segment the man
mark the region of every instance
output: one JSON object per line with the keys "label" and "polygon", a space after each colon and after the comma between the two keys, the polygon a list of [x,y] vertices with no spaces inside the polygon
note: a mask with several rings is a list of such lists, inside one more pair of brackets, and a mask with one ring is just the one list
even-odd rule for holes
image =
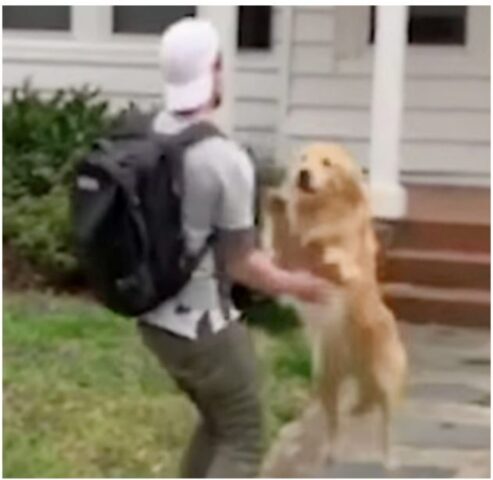
{"label": "man", "polygon": [[[190,252],[197,252],[213,230],[217,233],[217,242],[200,263],[189,283],[179,295],[141,318],[139,324],[143,340],[198,408],[200,420],[182,464],[182,476],[187,477],[252,477],[257,475],[261,456],[261,412],[259,403],[254,354],[246,327],[241,323],[229,297],[228,278],[271,294],[289,294],[307,301],[320,301],[326,296],[327,283],[304,272],[288,272],[277,268],[266,254],[254,247],[254,171],[247,154],[230,140],[219,136],[206,139],[191,147],[184,156],[184,180],[183,219],[187,246]],[[159,133],[168,134],[178,133],[195,122],[206,119],[221,102],[221,60],[218,36],[212,25],[203,20],[187,18],[172,25],[163,35],[160,56],[164,79],[166,109],[155,117],[154,129]]]}

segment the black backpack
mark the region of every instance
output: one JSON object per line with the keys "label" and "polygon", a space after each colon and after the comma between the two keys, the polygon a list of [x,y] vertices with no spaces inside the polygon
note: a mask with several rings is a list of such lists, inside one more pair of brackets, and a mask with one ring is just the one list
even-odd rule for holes
{"label": "black backpack", "polygon": [[204,139],[222,134],[213,125],[204,122],[192,125],[178,135],[164,136],[152,133],[152,117],[133,112],[123,119],[118,127],[106,138],[97,142],[93,150],[78,166],[72,191],[72,212],[76,250],[82,267],[95,294],[106,307],[125,316],[136,316],[151,310],[164,301],[174,296],[185,286],[194,270],[212,242],[211,237],[195,255],[186,254],[181,218],[181,203],[183,192],[182,174],[184,153],[186,149]]}

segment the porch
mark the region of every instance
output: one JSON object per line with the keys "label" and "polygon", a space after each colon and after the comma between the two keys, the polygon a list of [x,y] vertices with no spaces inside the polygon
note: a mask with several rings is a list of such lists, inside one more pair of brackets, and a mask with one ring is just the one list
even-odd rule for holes
{"label": "porch", "polygon": [[490,328],[490,189],[481,188],[405,185],[408,196],[408,208],[405,217],[396,221],[377,222],[382,242],[384,246],[380,272],[388,302],[399,318],[417,323],[439,323]]}
{"label": "porch", "polygon": [[407,184],[405,187],[408,193],[408,208],[406,214],[406,218],[425,221],[440,221],[444,222],[483,225],[490,225],[490,188],[485,188],[417,185]]}

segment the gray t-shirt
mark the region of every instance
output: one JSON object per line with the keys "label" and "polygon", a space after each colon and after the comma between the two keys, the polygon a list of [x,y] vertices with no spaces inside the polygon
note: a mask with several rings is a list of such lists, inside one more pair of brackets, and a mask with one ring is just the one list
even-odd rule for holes
{"label": "gray t-shirt", "polygon": [[[142,317],[144,321],[166,329],[176,334],[193,339],[197,337],[198,322],[207,314],[213,333],[219,331],[230,321],[237,319],[238,313],[228,300],[228,284],[223,274],[225,255],[244,254],[245,250],[254,247],[254,169],[246,152],[229,139],[218,137],[206,139],[191,147],[184,156],[184,188],[185,194],[182,205],[183,224],[188,251],[197,252],[212,232],[216,233],[218,240],[214,249],[209,250],[195,271],[190,281],[180,294]],[[154,128],[156,132],[166,134],[178,133],[191,124],[204,119],[203,117],[184,118],[174,116],[167,112],[161,112],[155,119]]]}

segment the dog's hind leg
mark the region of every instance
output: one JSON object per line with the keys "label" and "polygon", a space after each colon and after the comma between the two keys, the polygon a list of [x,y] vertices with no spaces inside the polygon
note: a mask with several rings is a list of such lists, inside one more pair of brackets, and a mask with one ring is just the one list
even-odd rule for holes
{"label": "dog's hind leg", "polygon": [[358,397],[356,402],[351,409],[351,414],[355,416],[365,415],[367,413],[375,406],[376,402],[375,387],[369,379],[363,378],[358,378]]}
{"label": "dog's hind leg", "polygon": [[390,399],[384,394],[383,394],[379,403],[381,412],[381,427],[380,434],[382,461],[387,471],[394,471],[399,468],[399,463],[392,451],[392,410],[393,410]]}
{"label": "dog's hind leg", "polygon": [[319,378],[320,398],[325,411],[328,430],[329,444],[328,453],[331,461],[336,461],[339,456],[339,400],[340,381],[338,373],[328,375],[326,370],[322,370]]}
{"label": "dog's hind leg", "polygon": [[326,414],[329,441],[328,448],[328,456],[331,462],[337,461],[340,456],[339,422],[339,417],[337,397],[335,398],[331,395],[323,401]]}
{"label": "dog's hind leg", "polygon": [[401,358],[394,356],[394,364],[392,370],[387,366],[386,370],[381,369],[376,371],[376,378],[379,390],[377,398],[381,413],[381,440],[382,456],[385,467],[389,470],[395,470],[398,466],[398,461],[391,451],[392,441],[392,425],[393,415],[402,394],[406,363],[404,354]]}
{"label": "dog's hind leg", "polygon": [[394,470],[399,464],[391,452],[392,438],[392,417],[402,397],[407,373],[407,356],[399,337],[391,312],[387,308],[382,308],[382,322],[378,331],[379,335],[374,338],[378,339],[372,351],[372,374],[377,390],[377,399],[381,414],[381,441],[383,460],[387,469]]}

